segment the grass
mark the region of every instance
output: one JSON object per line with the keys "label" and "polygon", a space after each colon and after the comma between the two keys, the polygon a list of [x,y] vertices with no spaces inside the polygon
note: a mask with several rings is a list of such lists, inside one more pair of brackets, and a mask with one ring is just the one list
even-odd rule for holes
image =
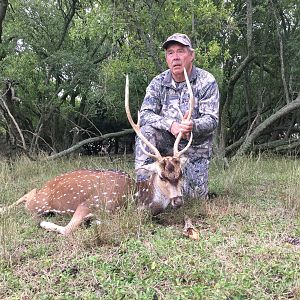
{"label": "grass", "polygon": [[[73,236],[65,238],[55,234],[46,232],[37,226],[38,220],[29,216],[21,206],[1,215],[0,222],[0,299],[229,299],[300,299],[300,250],[299,246],[300,226],[300,191],[299,186],[300,164],[296,159],[277,157],[244,157],[231,164],[229,169],[221,170],[212,161],[210,176],[210,190],[217,193],[218,197],[210,201],[189,198],[180,210],[169,210],[153,219],[130,206],[115,215],[101,214],[101,226],[81,227]],[[67,171],[84,167],[99,168],[119,168],[133,174],[132,159],[120,159],[112,163],[103,158],[87,158],[41,162],[32,162],[25,158],[21,158],[13,163],[0,162],[0,205],[11,203],[28,191],[56,175]],[[200,241],[191,240],[182,235],[184,215],[189,216],[200,233]],[[69,220],[64,217],[51,217],[54,222],[64,224]]]}

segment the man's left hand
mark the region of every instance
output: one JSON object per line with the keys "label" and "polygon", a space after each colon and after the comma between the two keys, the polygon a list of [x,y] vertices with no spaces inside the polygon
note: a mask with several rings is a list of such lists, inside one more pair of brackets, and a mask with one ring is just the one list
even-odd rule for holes
{"label": "man's left hand", "polygon": [[187,120],[188,115],[189,111],[186,111],[185,115],[184,115],[182,120],[180,124],[180,130],[182,133],[182,138],[185,139],[189,140],[190,136],[191,131],[192,133],[193,126],[193,122],[191,120]]}

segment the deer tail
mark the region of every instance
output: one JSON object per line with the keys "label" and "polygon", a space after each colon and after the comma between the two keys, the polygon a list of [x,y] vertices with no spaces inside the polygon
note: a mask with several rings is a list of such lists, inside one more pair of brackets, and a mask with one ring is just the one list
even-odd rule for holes
{"label": "deer tail", "polygon": [[34,189],[32,190],[10,205],[5,207],[0,208],[0,214],[1,214],[17,206],[22,203],[27,203],[25,202],[30,201],[35,197],[36,193],[36,189]]}

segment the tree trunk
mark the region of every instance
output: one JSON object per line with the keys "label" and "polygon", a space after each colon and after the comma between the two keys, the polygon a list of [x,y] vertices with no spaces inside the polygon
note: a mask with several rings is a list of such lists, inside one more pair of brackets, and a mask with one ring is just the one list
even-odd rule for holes
{"label": "tree trunk", "polygon": [[8,0],[1,0],[0,3],[0,45],[2,42],[3,26],[3,24],[5,17],[7,9],[8,4]]}
{"label": "tree trunk", "polygon": [[252,144],[257,137],[269,126],[283,116],[284,116],[290,113],[295,110],[300,108],[300,93],[299,93],[296,99],[293,101],[287,104],[275,113],[268,118],[258,126],[254,130],[245,140],[244,142],[239,149],[236,154],[235,157],[240,156],[244,154],[250,149]]}
{"label": "tree trunk", "polygon": [[234,74],[230,77],[227,88],[226,97],[224,103],[220,107],[221,111],[220,112],[220,119],[219,142],[219,150],[225,157],[225,150],[227,142],[227,137],[228,115],[228,110],[233,98],[235,85],[237,81],[241,78],[242,75],[245,70],[254,59],[255,57],[253,53],[253,38],[252,31],[253,33],[252,16],[252,0],[247,0],[247,17],[246,15],[247,21],[247,55],[239,66]]}

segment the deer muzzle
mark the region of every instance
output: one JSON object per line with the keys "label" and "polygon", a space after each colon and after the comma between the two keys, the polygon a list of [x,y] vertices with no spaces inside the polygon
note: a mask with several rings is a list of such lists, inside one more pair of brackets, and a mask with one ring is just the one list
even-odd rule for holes
{"label": "deer muzzle", "polygon": [[171,198],[171,203],[172,207],[178,209],[176,208],[180,208],[183,205],[184,201],[182,197],[183,196],[176,196],[178,197]]}

